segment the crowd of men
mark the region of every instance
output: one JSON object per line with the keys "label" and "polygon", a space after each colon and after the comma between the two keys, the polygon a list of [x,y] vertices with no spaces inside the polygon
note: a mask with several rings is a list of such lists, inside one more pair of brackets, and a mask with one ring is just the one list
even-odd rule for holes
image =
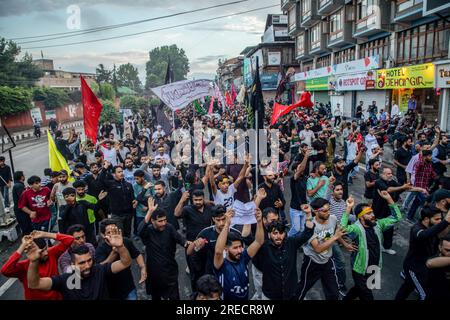
{"label": "crowd of men", "polygon": [[[57,148],[70,165],[72,172],[44,169],[44,176],[25,177],[22,171],[12,172],[0,156],[0,187],[6,208],[10,207],[9,196],[12,190],[13,209],[23,235],[20,246],[1,267],[3,276],[18,278],[23,286],[25,299],[54,299],[81,300],[102,299],[137,300],[137,285],[145,284],[146,292],[154,300],[180,300],[179,267],[176,255],[178,247],[185,252],[193,300],[303,300],[319,279],[326,300],[374,300],[370,279],[376,271],[383,277],[382,261],[397,253],[392,249],[395,226],[404,218],[411,224],[409,248],[404,261],[402,276],[404,281],[395,298],[399,300],[407,299],[415,289],[421,300],[450,299],[450,178],[446,175],[449,162],[446,133],[422,121],[418,122],[416,112],[411,112],[395,120],[394,171],[385,164],[384,144],[389,142],[384,124],[392,124],[385,111],[376,116],[374,103],[368,108],[370,116],[367,122],[360,119],[364,104],[360,102],[354,122],[346,120],[338,106],[332,118],[322,105],[303,111],[296,111],[280,119],[273,127],[279,130],[279,163],[276,169],[261,171],[263,164],[253,165],[250,156],[242,154],[241,160],[223,164],[207,158],[203,164],[176,164],[171,154],[177,139],[193,136],[193,120],[202,122],[202,151],[215,139],[213,130],[248,129],[247,108],[238,104],[219,111],[219,116],[198,115],[192,106],[177,112],[173,121],[178,133],[176,137],[147,115],[128,117],[114,126],[107,122],[100,126],[98,141],[83,140],[73,129],[66,140],[62,131],[52,130]],[[364,171],[364,199],[356,203],[352,185],[359,171]],[[225,137],[220,147],[229,152],[239,150],[237,137]],[[346,265],[351,265],[353,286],[347,289]],[[269,127],[270,107],[266,106],[265,126]],[[139,268],[139,280],[135,278],[134,265]],[[285,196],[288,191],[291,195],[289,204]]]}

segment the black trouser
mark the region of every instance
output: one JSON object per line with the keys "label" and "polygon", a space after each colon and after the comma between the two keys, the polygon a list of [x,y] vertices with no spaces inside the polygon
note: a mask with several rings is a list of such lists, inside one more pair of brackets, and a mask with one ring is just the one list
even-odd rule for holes
{"label": "black trouser", "polygon": [[301,278],[296,290],[294,297],[294,299],[303,300],[309,290],[313,287],[316,282],[320,279],[322,284],[326,300],[339,300],[338,281],[334,261],[330,258],[328,262],[324,264],[316,264],[309,256],[305,255],[303,261],[301,273]]}
{"label": "black trouser", "polygon": [[123,215],[112,215],[112,219],[116,220],[118,222],[119,226],[122,230],[124,238],[125,237],[130,238],[131,234],[131,230],[133,215],[133,213],[129,213],[131,214]]}
{"label": "black trouser", "polygon": [[335,118],[334,127],[339,126],[341,123],[341,116],[336,116]]}
{"label": "black trouser", "polygon": [[399,289],[396,295],[395,300],[406,300],[412,292],[416,289],[419,294],[419,299],[424,301],[426,297],[425,286],[427,282],[426,279],[426,270],[414,270],[414,271],[407,266],[404,266],[403,270],[405,277],[404,283],[402,285]]}
{"label": "black trouser", "polygon": [[392,249],[394,231],[394,227],[393,226],[388,228],[383,232],[383,247],[386,249]]}
{"label": "black trouser", "polygon": [[374,300],[374,298],[371,290],[368,288],[367,283],[368,279],[370,276],[370,274],[367,274],[363,275],[358,273],[353,270],[352,271],[352,275],[354,282],[354,286],[350,289],[346,295],[343,300],[353,300],[357,298],[364,301],[370,301]]}
{"label": "black trouser", "polygon": [[406,183],[407,178],[405,170],[402,168],[397,168],[396,176],[397,178],[398,183],[402,185]]}
{"label": "black trouser", "polygon": [[[157,300],[155,301],[164,300],[180,300],[179,291],[178,280],[173,279],[175,280],[171,281],[169,281],[162,284],[157,284],[157,282],[161,281],[154,281],[153,280],[154,284],[150,283],[149,286],[150,291],[147,288],[147,294],[150,294],[152,296],[152,300]],[[149,281],[149,279],[146,280]]]}
{"label": "black trouser", "polygon": [[195,264],[195,259],[194,261],[192,254],[191,256],[187,255],[187,251],[186,250],[185,254],[187,265],[189,269],[189,273],[191,284],[192,293],[196,291],[196,281],[203,275],[199,274],[198,269],[198,268]]}
{"label": "black trouser", "polygon": [[33,230],[32,223],[30,218],[28,214],[25,213],[21,210],[15,210],[15,215],[20,228],[22,232],[22,235],[26,235],[30,234]]}

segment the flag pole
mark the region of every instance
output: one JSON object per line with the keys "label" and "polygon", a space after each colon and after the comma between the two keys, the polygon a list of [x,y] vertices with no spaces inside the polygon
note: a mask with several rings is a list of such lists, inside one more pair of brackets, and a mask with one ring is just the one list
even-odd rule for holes
{"label": "flag pole", "polygon": [[258,179],[259,177],[259,151],[259,136],[258,117],[258,109],[256,109],[255,115],[255,119],[256,137],[256,147],[255,145],[256,153],[256,163],[255,174],[256,188],[255,193],[258,189],[259,183]]}

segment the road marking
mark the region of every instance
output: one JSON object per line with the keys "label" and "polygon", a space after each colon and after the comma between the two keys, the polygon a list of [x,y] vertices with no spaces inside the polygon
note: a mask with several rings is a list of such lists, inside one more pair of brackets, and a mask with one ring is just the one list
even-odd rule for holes
{"label": "road marking", "polygon": [[4,295],[9,288],[17,281],[17,278],[9,278],[0,288],[0,297]]}

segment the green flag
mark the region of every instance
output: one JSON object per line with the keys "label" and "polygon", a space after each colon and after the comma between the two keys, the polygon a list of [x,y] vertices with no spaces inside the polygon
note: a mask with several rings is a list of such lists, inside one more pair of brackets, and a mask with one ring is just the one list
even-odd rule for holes
{"label": "green flag", "polygon": [[197,100],[196,99],[193,103],[195,110],[198,115],[205,115],[206,113],[204,109],[202,107],[199,101]]}

